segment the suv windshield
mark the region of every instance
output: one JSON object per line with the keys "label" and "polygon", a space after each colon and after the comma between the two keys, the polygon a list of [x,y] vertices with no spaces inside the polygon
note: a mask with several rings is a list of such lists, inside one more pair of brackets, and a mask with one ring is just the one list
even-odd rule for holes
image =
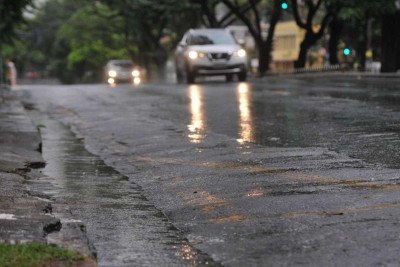
{"label": "suv windshield", "polygon": [[224,31],[209,31],[211,32],[206,32],[192,33],[188,41],[189,46],[190,45],[201,45],[220,44],[234,44],[236,43],[232,36],[228,33]]}
{"label": "suv windshield", "polygon": [[129,62],[117,62],[115,63],[114,64],[114,65],[125,69],[133,68],[133,64]]}

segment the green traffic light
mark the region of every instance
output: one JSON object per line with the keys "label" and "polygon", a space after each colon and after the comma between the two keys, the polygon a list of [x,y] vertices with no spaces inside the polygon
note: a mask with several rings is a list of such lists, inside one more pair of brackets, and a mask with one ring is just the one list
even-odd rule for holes
{"label": "green traffic light", "polygon": [[281,8],[284,10],[288,9],[288,4],[285,2],[284,1],[281,5]]}
{"label": "green traffic light", "polygon": [[343,53],[345,56],[349,56],[351,54],[351,50],[349,48],[345,48],[344,50],[343,48]]}

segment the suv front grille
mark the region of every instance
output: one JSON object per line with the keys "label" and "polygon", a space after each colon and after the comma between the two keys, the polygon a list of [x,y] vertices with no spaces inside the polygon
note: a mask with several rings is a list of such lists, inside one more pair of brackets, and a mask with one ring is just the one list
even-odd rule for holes
{"label": "suv front grille", "polygon": [[214,60],[229,60],[231,56],[229,53],[209,53],[208,55],[209,59]]}

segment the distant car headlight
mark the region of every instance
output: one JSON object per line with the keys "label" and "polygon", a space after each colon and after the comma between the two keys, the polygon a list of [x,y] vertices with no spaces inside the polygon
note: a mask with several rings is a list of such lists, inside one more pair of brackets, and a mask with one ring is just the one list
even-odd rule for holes
{"label": "distant car headlight", "polygon": [[139,85],[141,82],[141,78],[139,77],[134,77],[133,82],[134,85]]}
{"label": "distant car headlight", "polygon": [[139,77],[140,75],[140,71],[138,70],[133,70],[132,72],[132,76],[135,77]]}
{"label": "distant car headlight", "polygon": [[198,52],[194,51],[189,51],[188,56],[189,58],[193,60],[197,59],[199,55]]}
{"label": "distant car headlight", "polygon": [[117,72],[114,70],[110,70],[108,73],[109,77],[116,77],[117,76]]}
{"label": "distant car headlight", "polygon": [[108,81],[109,84],[112,85],[110,84],[115,84],[115,82],[114,78],[109,78]]}
{"label": "distant car headlight", "polygon": [[244,49],[241,49],[237,50],[234,54],[235,56],[240,57],[245,57],[246,55],[246,51]]}

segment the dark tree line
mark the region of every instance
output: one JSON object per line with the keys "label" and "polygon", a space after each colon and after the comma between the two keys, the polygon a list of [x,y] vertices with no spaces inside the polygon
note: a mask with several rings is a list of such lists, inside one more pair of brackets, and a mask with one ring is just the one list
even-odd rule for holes
{"label": "dark tree line", "polygon": [[400,70],[400,9],[400,4],[398,4],[396,11],[391,14],[385,15],[382,22],[382,67],[381,72],[392,72]]}
{"label": "dark tree line", "polygon": [[[26,8],[32,5],[32,0],[0,0],[0,52],[2,56],[13,53],[24,62],[29,62],[35,66],[42,66],[66,82],[84,81],[87,73],[100,73],[107,58],[127,56],[147,69],[149,74],[156,70],[161,74],[168,58],[183,34],[187,29],[197,27],[226,27],[233,24],[245,25],[254,40],[259,61],[258,70],[259,76],[267,73],[272,60],[271,56],[276,25],[283,18],[292,18],[305,34],[300,46],[300,51],[295,64],[295,68],[303,68],[306,64],[307,54],[311,48],[320,42],[322,37],[328,37],[329,64],[339,64],[339,45],[344,41],[353,48],[361,71],[365,69],[366,61],[366,52],[373,48],[378,60],[382,63],[382,72],[394,72],[400,69],[400,0],[249,0],[123,0],[119,1],[105,0],[98,1],[84,0],[55,0],[46,2],[37,12],[35,17],[25,24],[23,15]],[[222,14],[216,12],[217,7],[222,5],[226,11]],[[289,7],[286,11],[280,7],[284,1]],[[268,25],[267,29],[262,28],[261,24]]]}
{"label": "dark tree line", "polygon": [[28,7],[32,5],[32,0],[0,0],[0,86],[5,79],[4,74],[5,65],[2,50],[5,44],[9,44],[13,42],[13,41],[16,36],[16,32],[17,28],[21,23],[25,22],[23,15],[23,13]]}
{"label": "dark tree line", "polygon": [[[300,51],[294,68],[304,68],[306,64],[308,51],[320,41],[323,36],[329,35],[328,48],[330,64],[335,65],[339,63],[338,53],[339,49],[339,44],[343,37],[343,33],[347,31],[355,31],[348,42],[352,44],[357,55],[360,71],[365,70],[367,52],[371,47],[371,23],[381,25],[382,45],[381,49],[382,71],[396,71],[399,67],[398,50],[399,44],[398,37],[399,16],[396,10],[395,1],[400,6],[399,0],[306,0],[301,1],[295,0],[282,1],[278,0],[263,1],[259,0],[191,0],[195,4],[200,6],[201,18],[204,25],[210,27],[225,27],[235,22],[239,21],[247,27],[255,42],[258,53],[259,63],[258,71],[261,76],[269,70],[275,28],[282,16],[283,12],[290,14],[300,29],[304,30],[305,34],[300,46]],[[215,11],[218,4],[223,4],[228,10],[224,16],[217,18]],[[260,27],[261,17],[268,18],[269,29],[266,36]],[[290,5],[289,11],[283,11],[280,5],[284,2]]]}
{"label": "dark tree line", "polygon": [[7,43],[11,42],[16,35],[16,29],[19,24],[25,21],[23,15],[24,10],[32,4],[32,0],[0,0],[0,43]]}

